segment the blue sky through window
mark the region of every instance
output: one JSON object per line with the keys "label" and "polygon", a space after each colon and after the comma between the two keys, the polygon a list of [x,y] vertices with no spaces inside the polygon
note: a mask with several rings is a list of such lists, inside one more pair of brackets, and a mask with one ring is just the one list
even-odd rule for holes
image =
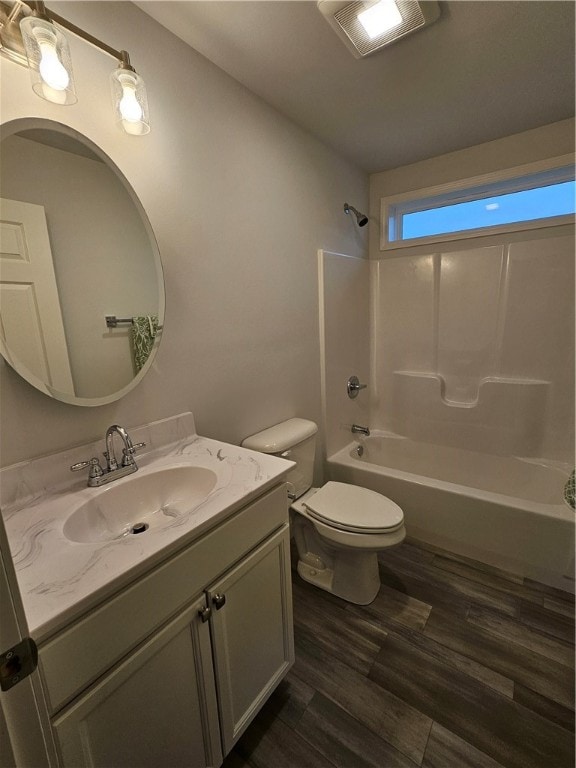
{"label": "blue sky through window", "polygon": [[575,180],[546,186],[470,201],[404,214],[402,218],[402,240],[469,230],[571,214],[576,213],[576,191]]}

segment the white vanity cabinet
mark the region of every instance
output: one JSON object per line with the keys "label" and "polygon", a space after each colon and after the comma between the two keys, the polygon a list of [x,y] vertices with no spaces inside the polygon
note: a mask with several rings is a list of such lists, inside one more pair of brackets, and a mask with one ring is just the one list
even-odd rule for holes
{"label": "white vanity cabinet", "polygon": [[274,488],[126,590],[39,648],[40,667],[52,712],[52,727],[63,768],[181,767],[194,768],[217,767],[293,662],[292,613],[286,489],[284,485]]}
{"label": "white vanity cabinet", "polygon": [[63,765],[69,768],[127,766],[192,766],[196,768],[221,765],[222,757],[219,741],[216,696],[211,664],[209,629],[199,619],[198,612],[205,600],[198,600],[180,616],[159,632],[92,688],[62,715],[54,720],[53,726]]}

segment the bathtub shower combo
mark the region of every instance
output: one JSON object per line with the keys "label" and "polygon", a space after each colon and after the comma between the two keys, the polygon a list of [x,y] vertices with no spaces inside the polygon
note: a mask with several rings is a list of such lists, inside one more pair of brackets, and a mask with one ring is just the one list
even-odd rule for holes
{"label": "bathtub shower combo", "polygon": [[[377,260],[363,267],[358,260],[325,253],[320,257],[323,277],[325,403],[328,479],[362,486],[390,498],[403,510],[407,536],[568,591],[574,592],[574,543],[575,513],[563,494],[574,465],[573,409],[574,405],[573,345],[574,267],[572,235],[441,254]],[[333,324],[336,313],[328,289],[336,275],[340,285],[349,283],[359,296],[361,278],[369,285],[371,312],[357,335]],[[342,362],[370,384],[364,392],[357,377],[342,377]],[[359,356],[363,335],[371,338],[371,352]],[[371,427],[367,436],[356,423]]]}

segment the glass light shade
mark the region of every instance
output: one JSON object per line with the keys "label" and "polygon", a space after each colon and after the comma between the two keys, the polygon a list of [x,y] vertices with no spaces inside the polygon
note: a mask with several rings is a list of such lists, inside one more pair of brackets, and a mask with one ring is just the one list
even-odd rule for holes
{"label": "glass light shade", "polygon": [[134,71],[124,68],[119,68],[112,73],[111,78],[112,97],[116,120],[122,129],[132,135],[146,135],[150,130],[148,103],[145,85],[143,79]]}
{"label": "glass light shade", "polygon": [[65,36],[50,22],[34,16],[27,16],[19,23],[26,52],[33,90],[37,95],[56,104],[69,105],[77,102],[69,48]]}

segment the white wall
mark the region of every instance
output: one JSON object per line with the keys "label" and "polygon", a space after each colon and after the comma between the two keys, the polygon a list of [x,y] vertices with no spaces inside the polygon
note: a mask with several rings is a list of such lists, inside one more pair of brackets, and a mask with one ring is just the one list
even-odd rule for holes
{"label": "white wall", "polygon": [[72,126],[100,146],[128,178],[146,209],[157,237],[165,269],[167,304],[164,338],[152,369],[138,387],[118,403],[91,409],[70,406],[48,399],[20,379],[5,363],[0,363],[2,465],[98,439],[110,423],[137,425],[187,410],[194,411],[199,433],[234,442],[273,423],[297,415],[321,421],[318,317],[317,252],[319,247],[360,257],[366,250],[365,236],[341,210],[345,199],[362,209],[369,202],[366,175],[294,125],[129,3],[53,3],[53,9],[114,47],[128,49],[133,63],[148,83],[152,131],[146,138],[123,135],[111,118],[108,77],[114,63],[110,58],[70,35],[79,102],[74,106],[58,108],[32,94],[26,69],[0,59],[2,122],[25,116],[45,117]]}
{"label": "white wall", "polygon": [[[371,258],[377,260],[373,294],[375,323],[372,365],[377,386],[371,414],[372,425],[420,440],[498,454],[542,457],[572,463],[574,456],[574,226],[464,240],[380,253],[376,227],[371,232]],[[371,216],[378,218],[381,198],[569,153],[574,150],[574,120],[570,120],[371,177]],[[481,384],[486,377],[499,380]]]}

